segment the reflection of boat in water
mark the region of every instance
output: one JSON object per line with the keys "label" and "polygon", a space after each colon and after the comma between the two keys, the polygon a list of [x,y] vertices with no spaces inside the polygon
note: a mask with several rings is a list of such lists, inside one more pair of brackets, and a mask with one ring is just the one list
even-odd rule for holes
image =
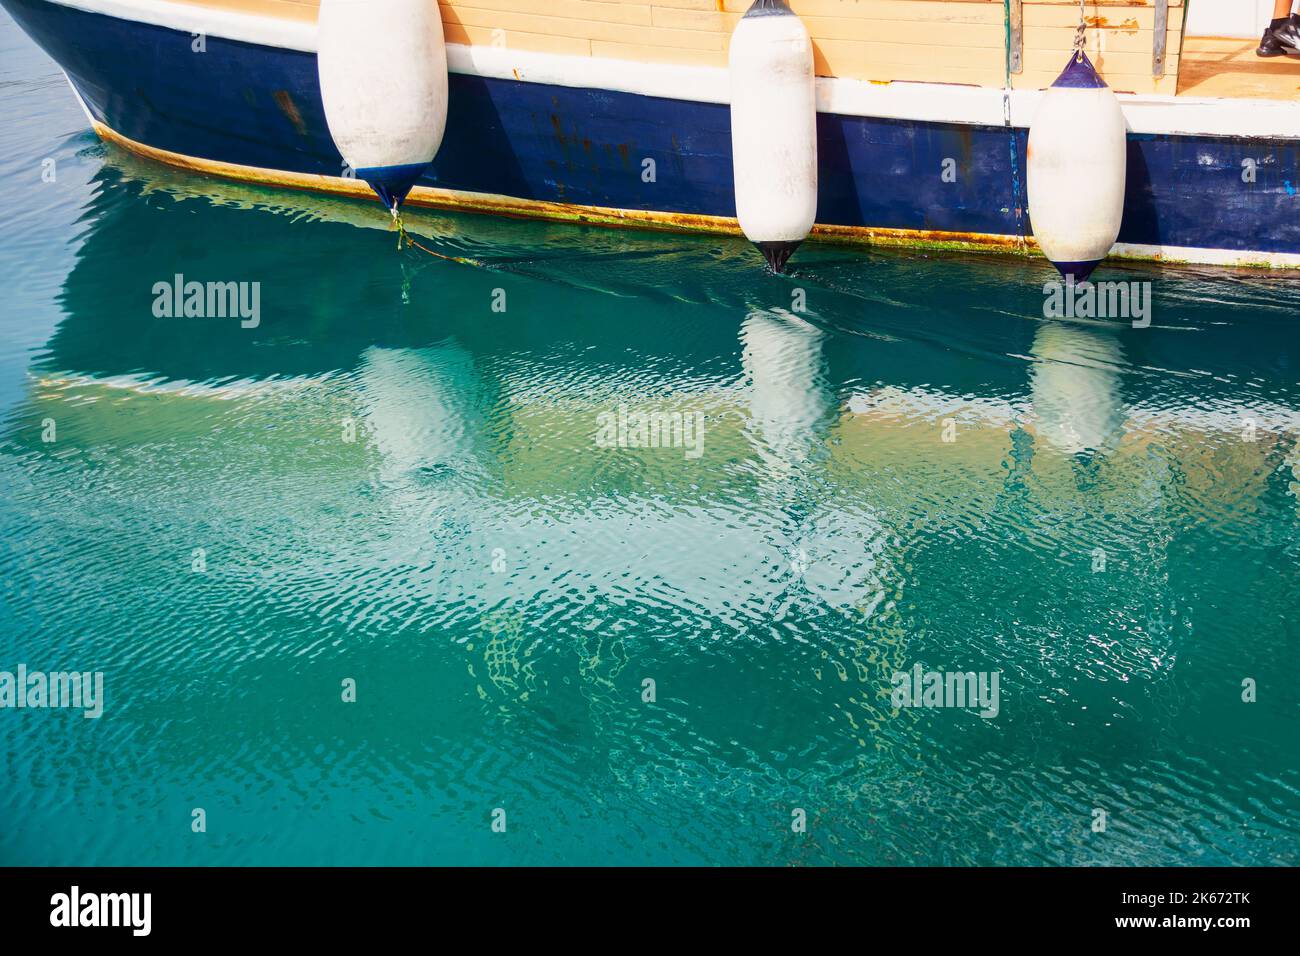
{"label": "reflection of boat in water", "polygon": [[[727,43],[749,4],[615,3],[552,11],[545,0],[441,0],[449,75],[445,137],[433,165],[418,183],[410,201],[496,213],[690,231],[736,232]],[[1027,0],[963,5],[959,12],[936,0],[891,0],[889,6],[792,0],[809,25],[816,82],[816,235],[836,240],[1023,251],[1033,246],[1026,208],[1027,130],[1040,96],[1067,59],[1076,13]],[[327,123],[318,77],[317,0],[2,0],[15,19],[62,66],[99,135],[163,161],[234,178],[363,196],[369,187],[346,175]],[[1300,141],[1292,85],[1285,71],[1257,66],[1234,88],[1196,96],[1206,73],[1226,69],[1216,50],[1183,50],[1185,2],[1158,0],[1103,1],[1088,26],[1088,52],[1120,100],[1129,129],[1124,220],[1115,254],[1177,262],[1300,265],[1300,227],[1292,214]]]}
{"label": "reflection of boat in water", "polygon": [[[1259,370],[1261,357],[1233,330],[1205,323],[1192,334],[1152,335],[1098,323],[1010,323],[998,317],[998,330],[1024,358],[972,368],[967,352],[991,347],[964,313],[928,315],[922,327],[902,302],[890,338],[861,337],[825,327],[814,315],[755,314],[747,269],[699,242],[684,254],[699,257],[707,284],[679,299],[659,291],[660,244],[653,236],[501,220],[475,222],[475,245],[459,245],[464,221],[455,214],[415,213],[409,225],[503,267],[473,270],[392,254],[390,235],[357,204],[164,173],[141,180],[138,160],[115,156],[100,174],[89,229],[60,297],[65,315],[36,366],[38,398],[58,403],[73,390],[135,389],[184,401],[281,393],[305,419],[363,414],[356,395],[369,395],[373,415],[385,404],[383,385],[353,393],[349,385],[390,366],[412,372],[421,349],[453,347],[459,355],[447,402],[474,383],[462,404],[494,409],[466,431],[488,429],[515,487],[588,488],[600,470],[590,446],[598,412],[624,404],[707,412],[709,454],[809,464],[851,485],[862,470],[939,467],[944,460],[997,471],[1022,427],[1065,456],[1086,447],[1118,461],[1159,445],[1195,458],[1198,444],[1234,459],[1253,475],[1295,422],[1284,400],[1246,404],[1230,382],[1185,371],[1213,365],[1244,375]],[[161,319],[153,316],[150,287],[120,270],[120,249],[142,249],[163,277],[175,272],[263,281],[263,322],[256,330],[218,319]],[[842,279],[815,295],[871,295],[875,286],[906,288],[909,264],[882,257],[860,293]],[[656,457],[654,475],[711,485],[723,477],[713,469],[694,470],[680,455]],[[1124,404],[1122,381],[1134,375],[1162,383],[1136,407]],[[607,306],[642,301],[654,320],[609,323]],[[960,440],[948,447],[922,437],[951,415],[960,423]],[[533,320],[530,305],[538,296],[567,317],[562,330]],[[1210,436],[1235,433],[1248,415],[1258,423],[1260,442],[1215,443]],[[1267,329],[1286,320],[1261,291],[1251,319]],[[389,253],[360,262],[354,254],[359,226]],[[330,268],[299,256],[304,217],[313,217],[312,242]],[[1265,361],[1280,374],[1298,359],[1283,336]],[[544,254],[558,241],[581,245],[587,256],[550,259]],[[511,310],[490,314],[486,305],[500,285],[510,286]],[[826,382],[874,383],[835,397]],[[127,418],[99,423],[107,435],[134,427]],[[974,283],[990,281],[978,267],[953,262]],[[1180,308],[1194,316],[1197,294],[1192,286]],[[1051,435],[1051,422],[1070,424],[1074,437]],[[438,281],[446,267],[459,270],[454,285]],[[1035,468],[1048,468],[1054,456],[1038,455]],[[892,320],[877,304],[882,329]],[[571,375],[579,348],[581,375]]]}
{"label": "reflection of boat in water", "polygon": [[[47,467],[35,422],[56,419],[63,466],[153,470],[161,457],[177,500],[211,501],[210,488],[248,487],[255,509],[245,522],[283,530],[307,558],[288,569],[312,600],[360,601],[365,614],[400,608],[404,622],[446,598],[460,623],[538,592],[606,603],[660,621],[665,640],[681,638],[688,621],[709,620],[707,639],[753,632],[816,639],[804,615],[836,615],[823,678],[886,686],[888,669],[910,664],[917,644],[906,596],[937,551],[954,547],[985,570],[959,584],[980,593],[998,585],[984,545],[1007,527],[1007,511],[1033,528],[1026,549],[1057,547],[1088,512],[1120,527],[1147,529],[1163,497],[1183,500],[1193,520],[1238,521],[1264,500],[1289,439],[1280,436],[1289,396],[1255,406],[1261,440],[1237,441],[1240,390],[1187,370],[1259,368],[1250,340],[1209,325],[1154,337],[1131,329],[985,316],[938,307],[905,259],[879,258],[868,276],[841,270],[808,291],[812,303],[838,296],[822,314],[757,309],[749,267],[695,241],[685,268],[655,249],[656,238],[598,230],[578,238],[591,258],[544,259],[550,226],[500,221],[473,252],[478,259],[529,263],[529,272],[468,269],[394,253],[390,234],[349,221],[357,207],[235,185],[204,184],[207,197],[153,177],[144,196],[129,163],[105,166],[86,216],[87,229],[59,299],[66,315],[34,364],[30,394],[4,421],[5,463],[42,462],[27,474],[37,494],[58,494],[67,474]],[[154,317],[147,278],[122,275],[121,250],[146,245],[160,271],[264,280],[262,324]],[[675,449],[600,449],[594,443],[598,415],[621,405],[706,414],[704,456],[694,461]],[[1155,571],[1109,581],[1128,607],[1156,607],[1166,584]],[[1051,440],[1039,418],[1069,413],[1077,395],[1090,404],[1074,421],[1087,453]],[[350,587],[347,564],[382,567],[389,587],[373,605]],[[1000,648],[1011,664],[1076,653],[1036,634],[1033,642]],[[1007,286],[981,262],[966,273],[970,294],[994,297]],[[308,214],[313,243],[332,265],[312,273],[297,254]],[[386,252],[362,264],[347,250],[372,239]],[[872,318],[861,326],[828,322],[868,303]],[[862,694],[862,719],[890,719],[883,703]],[[1131,645],[1155,658],[1173,645],[1168,635]],[[507,573],[492,573],[492,550],[508,542]],[[491,313],[492,289],[508,286],[510,309]],[[455,243],[459,216],[447,215],[437,229]],[[1070,540],[1085,567],[1095,539]],[[1125,400],[1130,376],[1142,376],[1141,401]],[[957,421],[957,441],[940,440],[944,418]],[[344,419],[358,422],[357,441],[340,440]],[[585,581],[563,572],[573,565],[600,569]],[[340,552],[340,526],[361,532]],[[1106,368],[1097,377],[1078,360],[1090,356]],[[450,598],[442,571],[458,568]],[[1292,362],[1285,343],[1272,361]]]}

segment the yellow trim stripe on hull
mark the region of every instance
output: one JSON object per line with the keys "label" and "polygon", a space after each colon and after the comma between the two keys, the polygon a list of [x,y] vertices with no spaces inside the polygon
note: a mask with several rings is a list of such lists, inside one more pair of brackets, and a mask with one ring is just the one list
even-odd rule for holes
{"label": "yellow trim stripe on hull", "polygon": [[[406,202],[415,206],[521,218],[662,231],[730,235],[742,235],[736,218],[558,203],[499,195],[415,186]],[[91,118],[92,128],[102,139],[148,159],[176,167],[238,181],[363,198],[374,196],[367,184],[357,179],[276,170],[192,157],[142,144]],[[931,230],[911,230],[817,224],[812,229],[813,237],[834,243],[1041,255],[1033,237]],[[1116,244],[1110,257],[1182,265],[1207,265],[1238,269],[1300,268],[1300,255],[1257,252]]]}
{"label": "yellow trim stripe on hull", "polygon": [[[742,235],[736,218],[728,217],[569,204],[515,198],[509,196],[416,186],[405,201],[408,205],[523,218],[664,231],[732,235]],[[92,120],[93,129],[100,138],[138,155],[168,165],[245,182],[373,199],[369,186],[357,179],[268,169],[194,157],[149,146],[125,136],[98,121]],[[1033,240],[1007,235],[935,231],[921,231],[815,224],[812,236],[832,242],[1024,253],[1035,250]]]}

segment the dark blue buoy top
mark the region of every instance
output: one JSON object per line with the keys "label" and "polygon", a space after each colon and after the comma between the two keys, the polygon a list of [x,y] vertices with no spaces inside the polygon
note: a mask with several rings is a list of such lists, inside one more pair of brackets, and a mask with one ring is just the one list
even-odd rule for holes
{"label": "dark blue buoy top", "polygon": [[381,167],[363,168],[355,170],[357,177],[368,183],[388,209],[395,210],[399,207],[417,181],[428,170],[429,164],[408,164]]}
{"label": "dark blue buoy top", "polygon": [[1108,84],[1100,77],[1084,51],[1080,50],[1071,54],[1070,61],[1052,85],[1053,88],[1106,88]]}
{"label": "dark blue buoy top", "polygon": [[794,15],[785,0],[755,0],[744,15],[744,18],[767,16],[773,16]]}

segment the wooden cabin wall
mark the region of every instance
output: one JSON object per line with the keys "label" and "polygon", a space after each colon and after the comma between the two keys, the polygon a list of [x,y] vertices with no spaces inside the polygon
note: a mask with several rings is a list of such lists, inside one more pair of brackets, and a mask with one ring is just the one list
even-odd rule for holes
{"label": "wooden cabin wall", "polygon": [[[448,42],[647,62],[725,67],[730,33],[752,0],[439,0]],[[876,81],[942,82],[1001,88],[1006,84],[1006,12],[1003,0],[787,0],[805,22],[813,39],[817,75]],[[1104,77],[1116,91],[1175,93],[1186,0],[1170,0],[1165,75],[1157,80],[1151,70],[1155,10],[1151,0],[1087,0],[1088,53]],[[1023,72],[1011,77],[1014,89],[1036,89],[1048,86],[1064,66],[1078,21],[1078,0],[1024,0]],[[320,0],[187,0],[207,5],[266,10],[297,17],[310,17]]]}
{"label": "wooden cabin wall", "polygon": [[[1158,80],[1152,74],[1155,9],[1150,0],[1136,3],[1085,3],[1088,30],[1086,52],[1110,86],[1119,92],[1175,94],[1176,90],[1186,3],[1182,0],[1169,0],[1164,73]],[[1041,89],[1049,85],[1059,73],[1073,44],[1079,13],[1077,0],[1026,0],[1023,5],[1024,29],[1023,72],[1012,76],[1012,87],[1019,89]]]}
{"label": "wooden cabin wall", "polygon": [[[1002,0],[793,0],[791,5],[803,19],[814,41],[815,69],[818,75],[882,81],[905,80],[1002,86],[1005,80],[1005,18]],[[506,45],[632,60],[726,67],[728,37],[752,0],[443,0],[443,18],[451,42],[489,43],[493,27],[506,29]],[[548,10],[549,14],[528,14],[523,10]]]}

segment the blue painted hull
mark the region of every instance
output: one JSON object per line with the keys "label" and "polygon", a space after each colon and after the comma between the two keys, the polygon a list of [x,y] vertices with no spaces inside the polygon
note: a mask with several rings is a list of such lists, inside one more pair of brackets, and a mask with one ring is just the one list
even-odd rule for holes
{"label": "blue painted hull", "polygon": [[[446,134],[439,155],[420,185],[557,203],[695,215],[734,217],[729,111],[721,105],[453,74]],[[205,53],[194,53],[188,33],[59,6],[43,0],[0,0],[24,29],[59,63],[97,121],[140,144],[201,159],[299,173],[340,175],[344,164],[328,133],[313,54],[207,36]],[[819,224],[838,226],[932,232],[1023,237],[1031,233],[1024,193],[1026,130],[995,126],[932,123],[821,113],[819,117]],[[1300,181],[1300,145],[1295,141],[1189,136],[1130,135],[1128,150],[1128,188],[1120,243],[1266,253],[1300,253],[1300,205],[1293,185]],[[1240,173],[1247,158],[1259,164],[1257,182],[1245,184]],[[940,173],[947,158],[956,162],[956,182],[945,182]],[[641,179],[645,159],[655,160],[655,182]]]}

